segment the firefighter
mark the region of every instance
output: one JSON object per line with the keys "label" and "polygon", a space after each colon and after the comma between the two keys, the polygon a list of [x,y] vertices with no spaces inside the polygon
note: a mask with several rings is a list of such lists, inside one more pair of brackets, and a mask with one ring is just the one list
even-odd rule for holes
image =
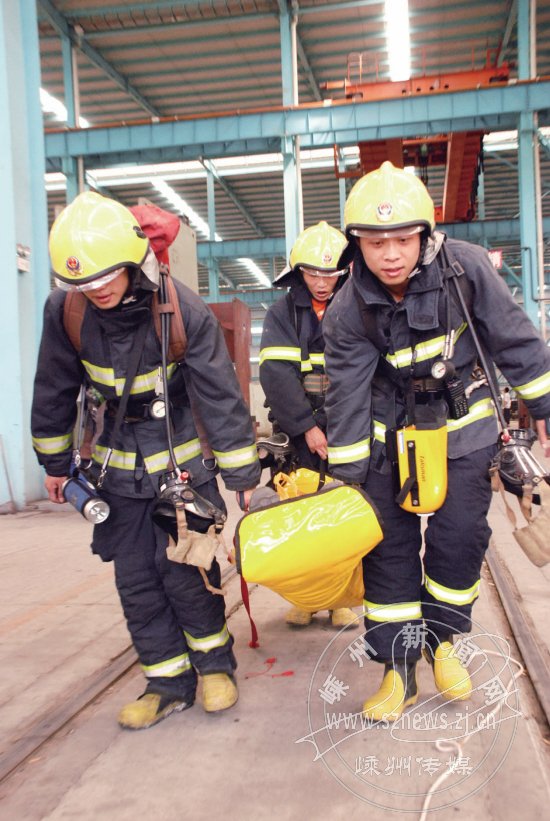
{"label": "firefighter", "polygon": [[[491,499],[489,468],[497,450],[498,426],[487,383],[479,368],[476,347],[453,282],[443,276],[450,266],[463,270],[461,293],[465,294],[482,347],[530,409],[546,456],[550,453],[544,422],[550,415],[550,352],[495,270],[485,250],[467,242],[449,239],[435,229],[433,201],[417,177],[384,161],[380,168],[364,176],[354,185],[345,205],[345,231],[349,241],[338,266],[353,265],[353,275],[336,295],[325,322],[326,362],[329,385],[327,399],[329,471],[333,477],[361,485],[379,510],[385,539],[363,560],[366,638],[370,657],[385,665],[380,690],[363,704],[367,717],[397,719],[405,707],[417,701],[416,665],[422,651],[433,668],[436,687],[446,699],[468,699],[471,689],[470,677],[454,648],[453,635],[470,631],[472,606],[479,593],[480,567],[491,535],[486,518]],[[424,558],[421,562],[421,518],[403,506],[403,496],[396,495],[392,429],[408,424],[414,417],[437,420],[442,413],[447,435],[447,492],[440,506],[427,520]],[[454,338],[453,359],[445,361],[444,344]],[[451,364],[456,374],[452,381],[443,376]],[[433,475],[428,458],[425,479]]]}
{"label": "firefighter", "polygon": [[[275,430],[284,432],[289,436],[300,467],[318,471],[327,458],[326,421],[324,406],[327,383],[324,367],[323,324],[325,313],[334,295],[344,282],[348,272],[347,267],[339,270],[337,263],[347,241],[342,233],[325,222],[321,222],[302,231],[291,249],[289,266],[273,281],[276,287],[288,288],[288,293],[269,308],[264,322],[260,354],[260,380]],[[331,623],[337,627],[351,627],[358,622],[356,616],[348,607],[331,611]],[[294,606],[287,614],[286,623],[295,626],[308,626],[312,620],[312,614]]]}
{"label": "firefighter", "polygon": [[[159,285],[159,265],[147,238],[133,214],[120,203],[88,191],[78,196],[56,219],[50,233],[50,253],[57,286],[47,298],[35,383],[32,413],[33,444],[39,461],[46,471],[45,486],[51,502],[64,503],[63,485],[70,472],[72,439],[79,389],[83,383],[99,392],[105,400],[104,429],[94,448],[92,474],[96,480],[108,448],[114,447],[99,494],[110,505],[110,516],[93,530],[92,551],[104,561],[114,561],[115,580],[128,628],[148,684],[142,696],[122,709],[117,720],[122,727],[133,729],[149,727],[176,711],[193,706],[199,676],[202,683],[202,705],[208,713],[230,708],[239,698],[234,676],[236,662],[226,621],[223,596],[209,591],[197,566],[169,561],[167,554],[168,535],[154,521],[160,477],[167,470],[168,454],[166,421],[152,412],[152,401],[158,399],[158,381],[161,375],[161,346],[153,323],[152,298]],[[167,367],[173,436],[172,442],[179,469],[189,472],[193,489],[219,509],[225,510],[215,476],[219,468],[226,487],[239,492],[245,505],[259,478],[260,471],[250,419],[217,320],[201,299],[181,283],[174,281],[188,343],[184,359]],[[79,352],[72,346],[64,324],[64,302],[70,289],[82,291],[86,297]],[[116,443],[111,438],[131,353],[138,346],[139,333],[142,347],[125,414]],[[204,460],[189,400],[192,392],[216,460]],[[186,514],[189,531],[203,532],[213,523],[192,512]],[[220,568],[215,558],[207,576],[210,587],[220,588]]]}

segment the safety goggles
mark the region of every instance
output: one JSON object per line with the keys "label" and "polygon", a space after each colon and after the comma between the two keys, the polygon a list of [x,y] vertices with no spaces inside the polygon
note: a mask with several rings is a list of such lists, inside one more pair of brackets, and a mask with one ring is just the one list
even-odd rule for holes
{"label": "safety goggles", "polygon": [[73,291],[86,292],[100,289],[112,281],[127,270],[125,266],[114,270],[104,275],[90,281],[83,283],[69,283],[56,277],[55,280],[56,285],[61,289],[65,291]]}
{"label": "safety goggles", "polygon": [[375,228],[371,228],[354,227],[349,229],[349,233],[355,237],[373,239],[398,239],[412,236],[426,230],[427,226],[423,224],[414,224],[412,225],[395,227],[393,228],[389,227],[381,229]]}
{"label": "safety goggles", "polygon": [[307,266],[300,265],[298,266],[300,273],[315,277],[322,277],[327,278],[338,277],[348,273],[348,268],[336,270],[325,270],[307,267]]}

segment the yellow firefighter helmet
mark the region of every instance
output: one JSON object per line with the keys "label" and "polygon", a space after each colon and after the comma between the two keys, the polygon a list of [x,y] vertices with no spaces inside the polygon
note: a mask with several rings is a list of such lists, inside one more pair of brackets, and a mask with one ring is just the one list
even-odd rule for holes
{"label": "yellow firefighter helmet", "polygon": [[63,210],[54,222],[50,232],[49,247],[52,266],[59,284],[84,290],[93,282],[107,275],[111,277],[127,266],[140,267],[148,252],[149,242],[136,219],[126,207],[116,201],[92,192],[84,192]]}
{"label": "yellow firefighter helmet", "polygon": [[435,227],[434,204],[425,186],[415,175],[396,167],[390,161],[385,161],[379,168],[363,176],[353,187],[346,202],[344,213],[345,227],[347,236],[374,236],[378,237],[413,234],[426,230],[431,233]]}
{"label": "yellow firefighter helmet", "polygon": [[301,271],[305,268],[307,273],[323,276],[338,276],[348,273],[346,269],[338,270],[338,261],[344,248],[347,244],[346,236],[323,220],[317,224],[308,228],[301,232],[293,246],[290,255],[290,267],[295,271]]}

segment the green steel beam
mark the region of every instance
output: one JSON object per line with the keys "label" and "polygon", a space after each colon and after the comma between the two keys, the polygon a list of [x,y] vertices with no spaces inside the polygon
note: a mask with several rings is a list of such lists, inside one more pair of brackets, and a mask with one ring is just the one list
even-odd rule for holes
{"label": "green steel beam", "polygon": [[[284,237],[268,237],[260,239],[237,240],[218,242],[197,242],[197,256],[199,261],[206,262],[209,258],[226,259],[236,259],[242,257],[257,258],[285,257],[286,250]],[[450,237],[480,244],[485,240],[494,245],[501,242],[517,241],[520,236],[520,225],[518,219],[503,219],[501,220],[488,220],[465,223],[438,224],[437,229],[443,231]],[[550,237],[550,217],[545,217],[543,221],[544,234]]]}
{"label": "green steel beam", "polygon": [[[453,238],[460,239],[480,244],[486,239],[493,244],[501,242],[518,242],[520,237],[520,226],[519,219],[500,219],[496,220],[484,220],[462,223],[439,225],[437,227]],[[550,217],[545,217],[543,221],[543,230],[545,235],[550,236]]]}
{"label": "green steel beam", "polygon": [[[239,299],[247,304],[252,308],[266,305],[268,306],[279,299],[282,291],[273,289],[252,290],[250,289],[236,289],[229,293],[221,292],[215,302],[231,302],[235,299]],[[201,293],[201,297],[205,302],[209,303],[214,301],[206,294]]]}
{"label": "green steel beam", "polygon": [[157,123],[49,132],[44,136],[49,170],[59,166],[61,158],[67,156],[85,156],[94,167],[112,166],[121,162],[165,161],[260,153],[280,150],[280,135],[300,136],[302,148],[353,145],[360,141],[435,134],[473,129],[496,131],[516,128],[521,112],[539,112],[539,125],[549,122],[550,81],[545,80],[450,93],[439,93],[373,102],[335,102],[331,105],[311,104],[257,113],[165,121]]}
{"label": "green steel beam", "polygon": [[83,37],[78,34],[73,26],[68,23],[66,18],[59,12],[50,0],[38,0],[38,4],[50,23],[59,34],[69,39],[95,65],[107,74],[115,83],[119,87],[154,117],[160,117],[160,113],[128,80],[125,76],[115,69],[113,65],[106,60],[101,53],[88,43]]}
{"label": "green steel beam", "polygon": [[244,240],[226,240],[222,242],[197,242],[197,257],[199,261],[205,263],[212,258],[222,259],[257,258],[268,258],[276,256],[285,258],[286,249],[284,236],[279,238],[267,238]]}

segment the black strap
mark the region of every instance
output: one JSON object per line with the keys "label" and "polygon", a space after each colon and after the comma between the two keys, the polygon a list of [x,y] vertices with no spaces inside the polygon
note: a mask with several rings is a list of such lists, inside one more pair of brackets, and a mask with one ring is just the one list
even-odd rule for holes
{"label": "black strap", "polygon": [[130,394],[131,387],[136,376],[139,363],[144,346],[146,336],[151,322],[144,322],[137,330],[129,360],[122,395],[118,405],[115,421],[110,442],[110,448],[113,450],[117,442],[121,426],[126,410]]}
{"label": "black strap", "polygon": [[319,481],[317,489],[318,492],[325,484],[326,480],[326,464],[325,460],[321,459],[320,458],[319,475]]}
{"label": "black strap", "polygon": [[395,500],[399,505],[403,504],[408,494],[410,493],[413,505],[418,504],[419,500],[418,489],[418,480],[416,466],[416,453],[415,455],[416,446],[414,441],[407,442],[407,451],[409,474],[398,494],[396,495]]}

